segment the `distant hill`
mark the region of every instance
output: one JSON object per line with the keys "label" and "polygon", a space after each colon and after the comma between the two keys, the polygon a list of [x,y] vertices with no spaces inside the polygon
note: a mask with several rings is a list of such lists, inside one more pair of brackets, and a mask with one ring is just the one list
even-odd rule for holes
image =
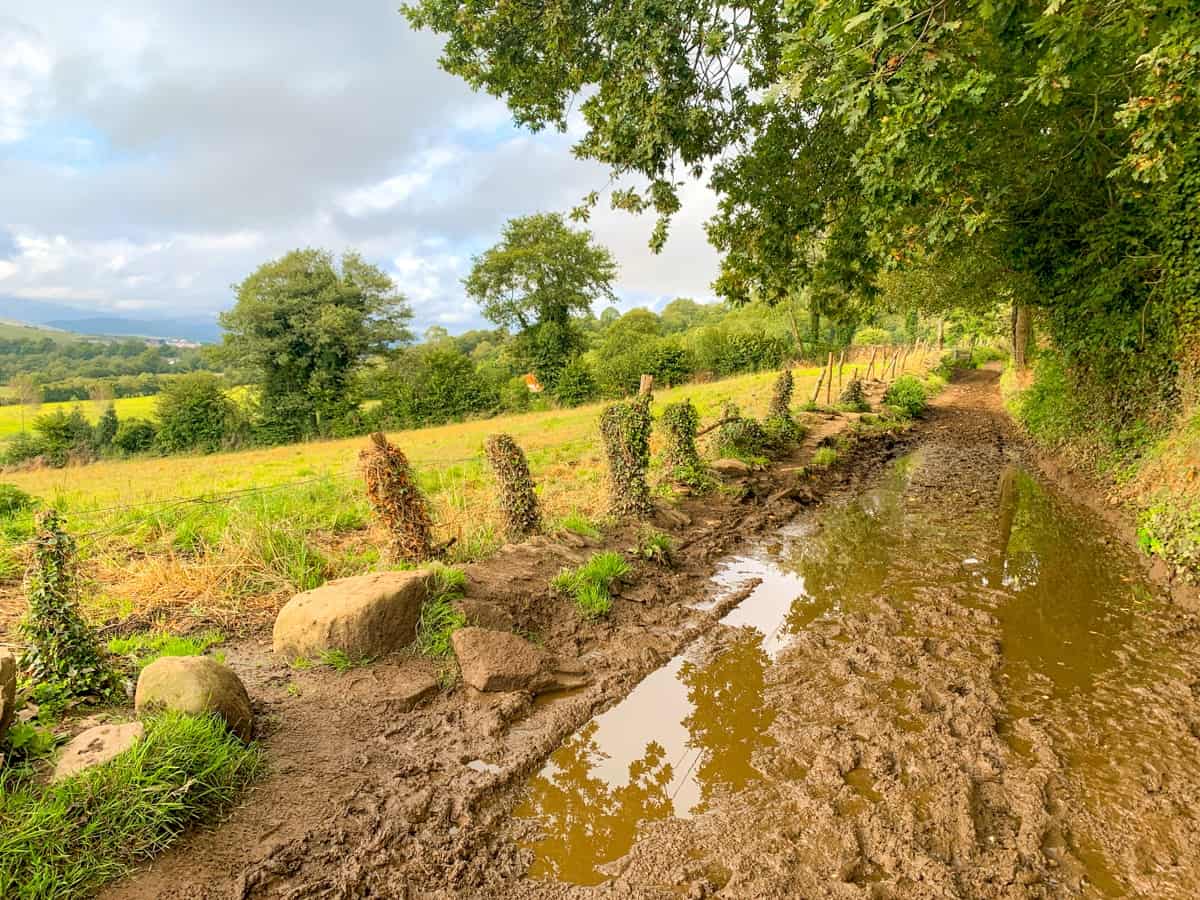
{"label": "distant hill", "polygon": [[86,335],[149,337],[166,339],[179,338],[201,342],[215,342],[220,340],[221,331],[215,319],[198,317],[162,318],[134,318],[109,314],[97,315],[96,311],[52,302],[0,296],[0,318],[35,326],[41,326]]}
{"label": "distant hill", "polygon": [[216,321],[193,319],[158,320],[146,319],[130,319],[112,316],[93,316],[88,318],[54,320],[46,323],[50,327],[81,334],[115,336],[149,337],[166,339],[179,338],[205,343],[212,343],[220,341],[221,331]]}

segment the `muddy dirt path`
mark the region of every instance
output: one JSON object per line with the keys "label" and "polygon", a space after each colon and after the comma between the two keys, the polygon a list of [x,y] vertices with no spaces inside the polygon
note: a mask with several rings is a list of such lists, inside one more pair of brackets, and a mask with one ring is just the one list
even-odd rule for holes
{"label": "muddy dirt path", "polygon": [[[456,688],[405,712],[431,673],[421,660],[399,660],[341,677],[290,674],[248,645],[237,660],[272,727],[266,741],[283,767],[225,826],[190,840],[110,897],[952,897],[1195,896],[1200,864],[1194,852],[1200,784],[1200,619],[1161,595],[1110,528],[1041,481],[998,404],[995,373],[979,372],[950,387],[912,436],[861,441],[838,471],[800,482],[792,477],[817,442],[846,422],[824,421],[796,456],[728,497],[687,502],[667,526],[682,546],[674,571],[642,567],[608,623],[581,623],[544,589],[550,574],[592,549],[544,541],[510,550],[472,580],[472,593],[502,603],[551,649],[578,656],[593,674],[592,686],[565,696],[478,695]],[[613,548],[633,544],[633,532],[611,536]],[[301,697],[284,693],[299,678]]]}

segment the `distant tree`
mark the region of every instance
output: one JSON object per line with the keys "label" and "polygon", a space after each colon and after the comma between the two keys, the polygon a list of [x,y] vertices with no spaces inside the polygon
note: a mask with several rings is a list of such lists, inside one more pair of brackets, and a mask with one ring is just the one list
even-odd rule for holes
{"label": "distant tree", "polygon": [[25,415],[27,406],[32,416],[40,404],[42,396],[40,387],[30,375],[18,375],[11,380],[10,387],[17,399],[21,409],[21,430],[25,431]]}
{"label": "distant tree", "polygon": [[443,326],[434,324],[426,328],[423,336],[426,343],[433,344],[450,339],[449,331]]}
{"label": "distant tree", "polygon": [[97,448],[103,450],[111,446],[119,428],[120,424],[114,404],[110,402],[100,417],[95,427],[95,443]]}
{"label": "distant tree", "polygon": [[340,272],[330,252],[305,248],[265,264],[237,286],[237,302],[233,309],[220,316],[225,333],[222,356],[230,365],[247,370],[259,387],[264,431],[277,440],[295,439],[329,430],[335,421],[355,411],[360,398],[354,395],[355,376],[367,360],[413,338],[407,326],[412,310],[387,274],[352,251],[342,255]]}
{"label": "distant tree", "polygon": [[434,344],[427,344],[407,349],[388,373],[382,376],[381,400],[385,416],[405,426],[441,423],[493,411],[499,403],[497,394],[477,372],[470,358],[460,352],[452,342],[445,341]]}
{"label": "distant tree", "polygon": [[511,219],[504,227],[501,242],[473,260],[472,271],[464,281],[468,294],[480,304],[486,318],[517,333],[518,356],[549,390],[553,388],[562,369],[582,348],[582,335],[572,317],[588,313],[594,300],[613,297],[612,283],[618,269],[610,250],[594,243],[591,232],[569,228],[560,214],[548,213]]}
{"label": "distant tree", "polygon": [[158,420],[157,445],[167,453],[191,451],[212,452],[230,444],[238,434],[239,412],[235,404],[227,395],[220,379],[211,373],[197,372],[184,375],[170,382],[156,398],[156,415]]}
{"label": "distant tree", "polygon": [[113,385],[110,381],[100,380],[91,383],[88,387],[88,398],[94,405],[98,414],[102,414],[106,408],[111,405],[114,398],[114,389]]}

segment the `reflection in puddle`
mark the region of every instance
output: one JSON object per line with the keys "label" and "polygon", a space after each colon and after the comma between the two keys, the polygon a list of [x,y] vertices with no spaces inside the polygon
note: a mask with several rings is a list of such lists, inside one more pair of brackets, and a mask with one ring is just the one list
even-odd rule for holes
{"label": "reflection in puddle", "polygon": [[[868,612],[885,596],[904,620],[919,604],[954,601],[985,612],[998,630],[1001,658],[998,687],[1008,710],[997,726],[1015,755],[1032,761],[1035,751],[1015,724],[1038,712],[1052,736],[1076,798],[1101,812],[1121,802],[1114,784],[1137,784],[1126,771],[1128,761],[1155,757],[1153,719],[1139,716],[1141,689],[1162,665],[1150,637],[1133,635],[1137,606],[1156,602],[1129,558],[1106,546],[1093,520],[1046,491],[1022,470],[1006,467],[998,485],[967,486],[966,496],[991,496],[994,502],[947,502],[943,472],[926,475],[921,452],[897,460],[875,488],[781,531],[770,545],[728,562],[714,580],[730,593],[753,578],[762,581],[722,622],[740,630],[721,634],[713,646],[703,640],[643,680],[623,701],[596,718],[558,750],[529,784],[526,798],[513,814],[535,821],[540,836],[528,845],[536,855],[529,875],[591,885],[606,879],[599,867],[626,854],[649,822],[700,814],[724,791],[736,790],[758,777],[753,754],[773,741],[767,733],[776,715],[764,702],[766,671],[790,637],[820,619],[854,611]],[[892,708],[900,732],[915,734],[927,727],[912,702],[922,685],[895,676],[879,683],[878,701]],[[1106,892],[1119,892],[1098,845],[1079,833],[1071,844],[1094,885]],[[883,800],[869,771],[854,768],[844,776],[854,794],[846,801],[856,816]],[[900,627],[917,636],[910,617]]]}

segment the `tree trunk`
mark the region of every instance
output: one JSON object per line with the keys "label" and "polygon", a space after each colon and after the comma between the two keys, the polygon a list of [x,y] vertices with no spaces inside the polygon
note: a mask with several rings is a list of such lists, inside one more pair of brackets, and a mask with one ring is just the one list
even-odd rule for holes
{"label": "tree trunk", "polygon": [[938,329],[937,344],[939,352],[943,351],[944,347],[945,323],[945,317],[941,317],[939,320]]}
{"label": "tree trunk", "polygon": [[820,313],[815,306],[810,306],[810,339],[813,345],[814,356],[818,352],[821,343],[820,338],[821,318]]}
{"label": "tree trunk", "polygon": [[1012,314],[1012,355],[1014,367],[1018,370],[1023,370],[1027,367],[1028,359],[1028,350],[1031,334],[1031,320],[1030,311],[1027,305],[1014,302]]}
{"label": "tree trunk", "polygon": [[803,356],[804,352],[803,340],[798,327],[793,300],[789,299],[787,302],[787,311],[792,332],[796,347],[795,352],[795,358],[799,359]]}

